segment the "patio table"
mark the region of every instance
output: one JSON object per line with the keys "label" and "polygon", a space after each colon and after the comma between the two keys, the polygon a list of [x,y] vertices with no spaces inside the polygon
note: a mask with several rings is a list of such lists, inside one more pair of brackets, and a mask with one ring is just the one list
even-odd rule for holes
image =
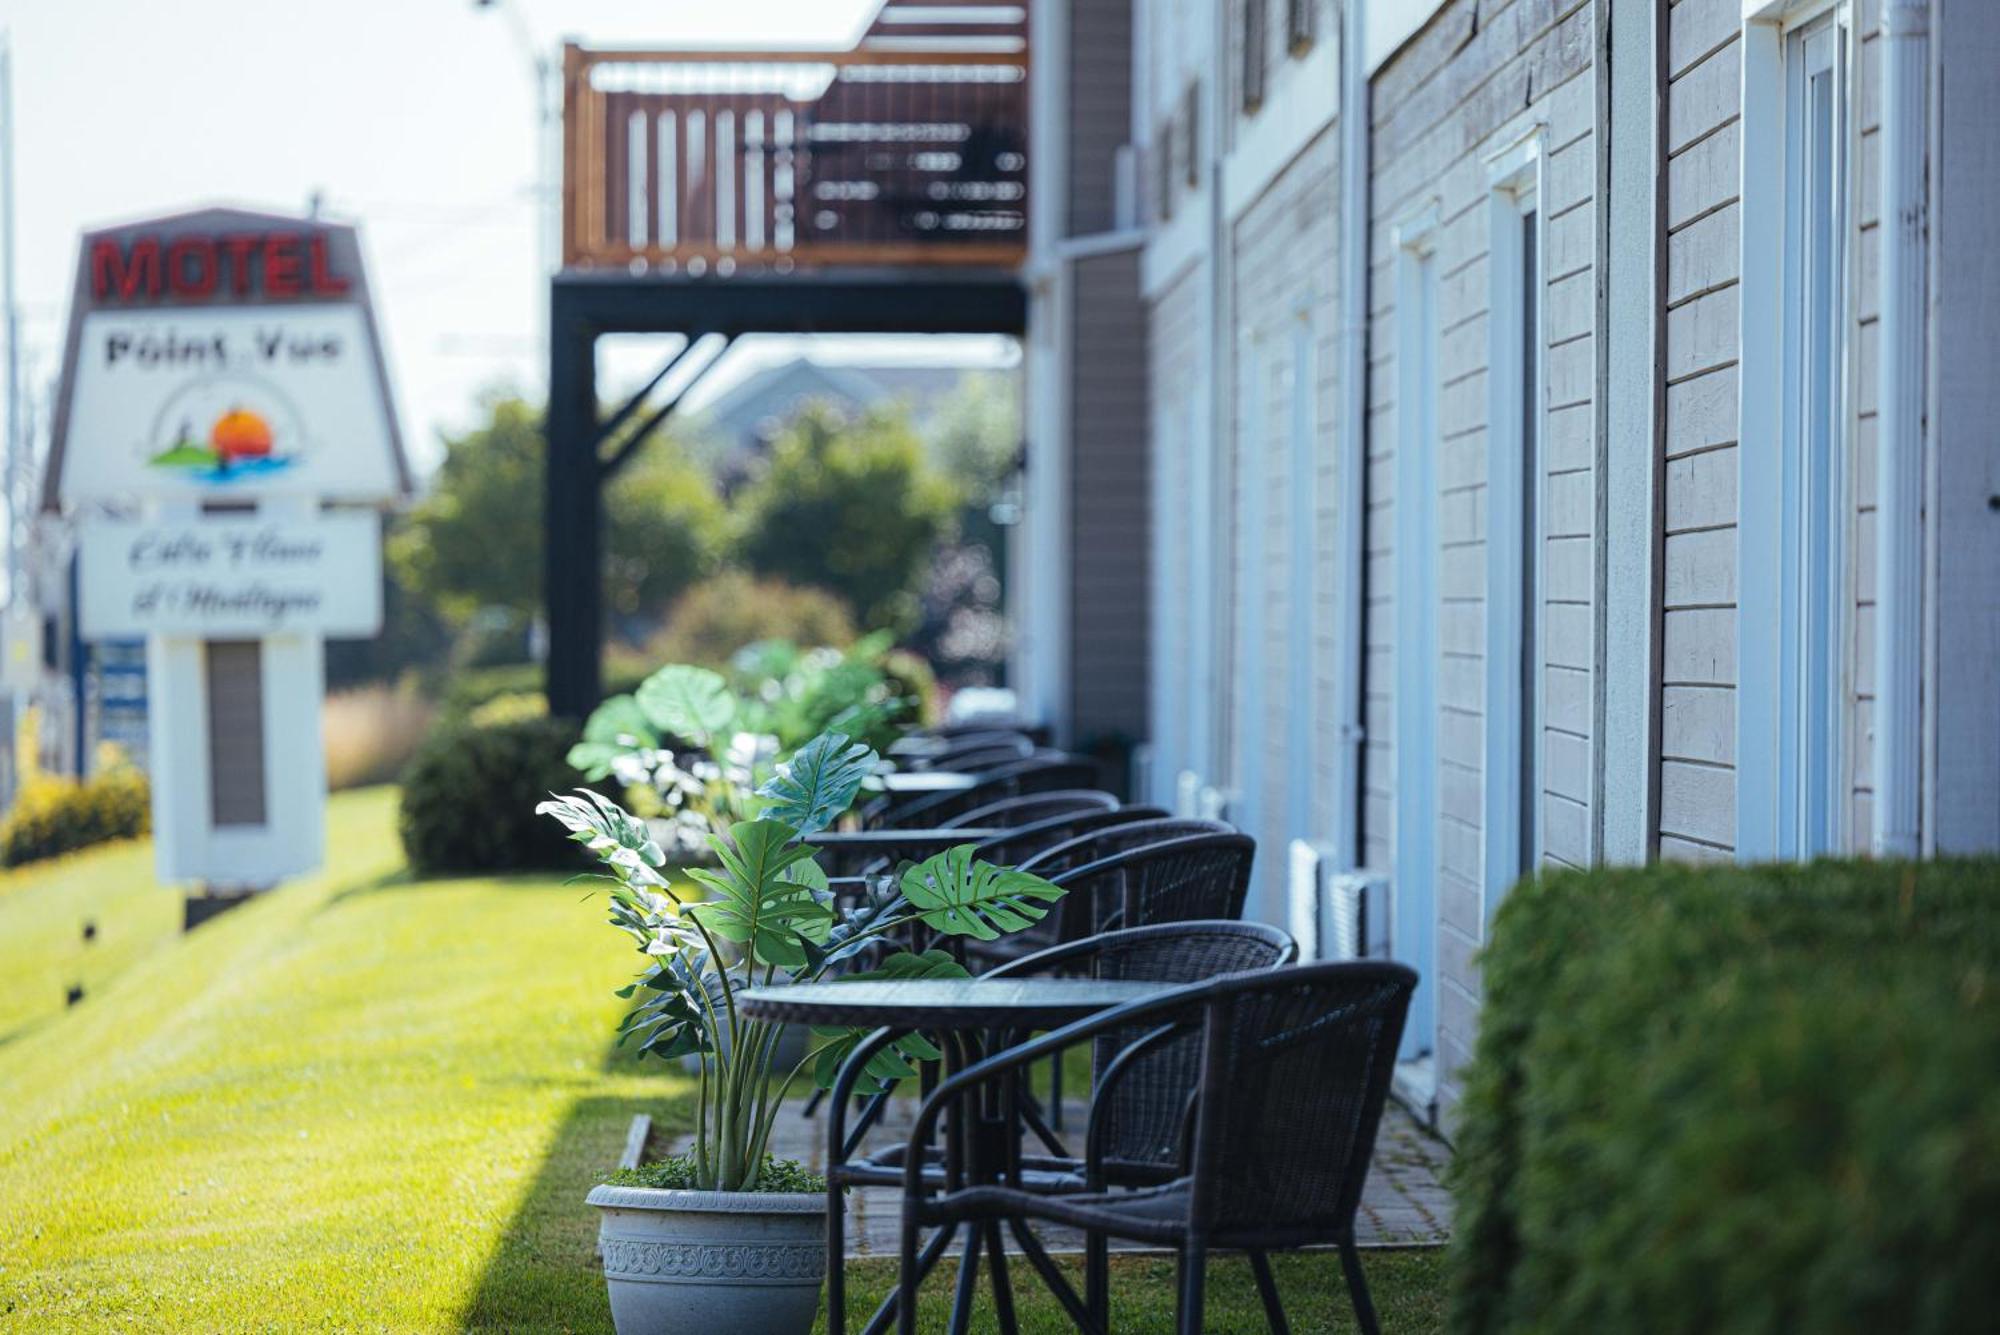
{"label": "patio table", "polygon": [[891,866],[900,859],[919,861],[960,844],[977,844],[1005,832],[996,828],[979,827],[955,829],[926,828],[823,831],[805,836],[802,842],[827,856],[821,862],[830,877],[851,876],[865,864],[885,862]]}
{"label": "patio table", "polygon": [[880,777],[884,790],[893,794],[921,794],[964,791],[974,786],[978,780],[976,775],[948,770],[910,770],[891,772]]}
{"label": "patio table", "polygon": [[[1053,1029],[1168,990],[1168,985],[1141,981],[1045,978],[1025,978],[834,982],[751,989],[738,995],[739,1009],[753,1018],[799,1024],[926,1032],[937,1038],[949,1073],[964,1068],[983,1056],[985,1034]],[[955,1334],[969,1329],[982,1249],[990,1254],[996,1316],[1003,1332],[1016,1332],[1010,1279],[998,1219],[940,1229],[924,1247],[917,1261],[919,1278],[931,1271],[963,1227],[969,1231],[960,1263],[949,1328]],[[1020,1129],[995,1105],[954,1107],[945,1137],[944,1172],[955,1182],[998,1182],[1013,1154]],[[828,1255],[828,1335],[845,1335],[843,1256]],[[846,1158],[835,1120],[829,1124],[829,1211],[841,1208],[839,1168]],[[883,1301],[864,1328],[867,1335],[886,1330],[897,1314],[894,1294]],[[859,1049],[840,1072],[845,1086],[851,1088],[862,1053]]]}

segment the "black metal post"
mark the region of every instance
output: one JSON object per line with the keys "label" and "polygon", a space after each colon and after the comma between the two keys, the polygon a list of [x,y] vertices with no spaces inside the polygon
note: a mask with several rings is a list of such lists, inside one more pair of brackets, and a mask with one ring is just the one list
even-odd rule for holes
{"label": "black metal post", "polygon": [[602,589],[603,551],[601,477],[596,451],[598,429],[594,357],[595,329],[571,311],[559,285],[551,293],[549,399],[546,426],[544,605],[549,636],[545,686],[552,715],[580,719],[597,705],[601,697],[601,652],[604,630]]}

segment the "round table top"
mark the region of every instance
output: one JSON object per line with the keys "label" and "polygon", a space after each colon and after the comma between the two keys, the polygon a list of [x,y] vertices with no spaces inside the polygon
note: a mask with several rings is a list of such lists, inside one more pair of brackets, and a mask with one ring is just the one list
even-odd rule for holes
{"label": "round table top", "polygon": [[802,842],[811,847],[839,850],[876,851],[888,849],[924,849],[938,851],[961,844],[977,844],[1008,832],[998,827],[934,828],[926,827],[906,829],[876,829],[852,831],[828,830],[805,835]]}
{"label": "round table top", "polygon": [[891,772],[881,777],[885,791],[895,794],[914,794],[963,791],[975,786],[978,781],[977,776],[962,772],[946,770],[906,770]]}
{"label": "round table top", "polygon": [[926,979],[808,983],[748,990],[738,994],[738,1006],[752,1018],[818,1025],[942,1029],[1008,1028],[1056,1028],[1112,1008],[1169,991],[1171,985],[1149,982],[1062,978]]}

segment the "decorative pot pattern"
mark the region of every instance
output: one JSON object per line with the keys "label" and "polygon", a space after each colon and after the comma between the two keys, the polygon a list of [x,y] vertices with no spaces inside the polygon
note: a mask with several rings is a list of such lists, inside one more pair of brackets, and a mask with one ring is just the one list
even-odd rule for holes
{"label": "decorative pot pattern", "polygon": [[821,1195],[677,1191],[599,1185],[587,1199],[601,1211],[600,1244],[614,1320],[620,1335],[807,1335],[817,1314],[825,1266],[825,1197]]}

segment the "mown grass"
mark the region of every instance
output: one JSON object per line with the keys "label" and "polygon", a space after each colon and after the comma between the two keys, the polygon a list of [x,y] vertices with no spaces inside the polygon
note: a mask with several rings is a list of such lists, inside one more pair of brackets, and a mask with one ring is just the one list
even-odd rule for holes
{"label": "mown grass", "polygon": [[[0,872],[0,1052],[66,1012],[68,989],[80,985],[87,1000],[164,941],[179,934],[180,899],[154,884],[150,841],[123,841],[88,852]],[[91,941],[84,938],[86,923],[95,928]]]}
{"label": "mown grass", "polygon": [[[609,1332],[611,1326],[584,1193],[614,1162],[632,1113],[647,1110],[672,1127],[692,1091],[682,1076],[607,1056],[620,1002],[610,994],[636,961],[581,890],[551,877],[408,881],[393,834],[394,792],[373,789],[335,796],[330,810],[330,868],[180,936],[177,898],[152,884],[146,845],[101,850],[0,881],[0,1041],[0,1330]],[[1436,1253],[1376,1253],[1368,1270],[1389,1331],[1434,1331],[1442,1286]],[[1348,1307],[1332,1256],[1284,1259],[1281,1279],[1299,1331],[1346,1330]],[[1169,1329],[1171,1264],[1122,1260],[1116,1286],[1123,1330]],[[1254,1288],[1240,1260],[1217,1261],[1209,1326],[1218,1331],[1262,1329]],[[1024,1330],[1064,1330],[1059,1308],[1017,1268]],[[893,1268],[873,1261],[855,1267],[860,1294],[886,1292]],[[926,1329],[942,1320],[946,1284],[927,1287]],[[83,912],[99,921],[98,942],[68,945]],[[86,980],[86,1000],[66,1010],[61,989],[73,974]]]}
{"label": "mown grass", "polygon": [[[1382,1329],[1392,1335],[1416,1335],[1443,1330],[1444,1254],[1441,1248],[1364,1252],[1363,1265]],[[1273,1257],[1278,1286],[1293,1330],[1304,1335],[1341,1335],[1358,1329],[1336,1255],[1317,1252]],[[1114,1257],[1112,1264],[1112,1330],[1165,1335],[1175,1324],[1175,1264],[1169,1257]],[[1241,1257],[1220,1255],[1211,1260],[1203,1328],[1209,1335],[1260,1335],[1268,1329],[1249,1266]],[[1009,1258],[1017,1320],[1023,1335],[1058,1335],[1076,1329],[1022,1258]],[[849,1264],[849,1328],[855,1330],[896,1283],[895,1263],[873,1259]],[[941,1267],[923,1290],[920,1304],[921,1330],[942,1331],[948,1322],[952,1275]],[[1000,1328],[984,1288],[972,1328],[981,1335],[991,1335]],[[1057,1258],[1075,1288],[1082,1289],[1081,1266],[1071,1258]]]}
{"label": "mown grass", "polygon": [[[608,1320],[580,1196],[612,1161],[632,1110],[664,1111],[686,1082],[603,1061],[619,1002],[609,994],[632,957],[579,892],[551,878],[410,883],[401,878],[390,790],[370,790],[334,799],[328,873],[261,898],[186,936],[157,937],[71,1009],[0,1050],[0,1317],[39,1330],[494,1329],[602,1329]],[[18,943],[42,938],[76,906],[39,888],[0,899],[0,977],[13,972]],[[130,908],[127,886],[142,877],[127,851],[78,858],[58,869],[70,897]]]}

